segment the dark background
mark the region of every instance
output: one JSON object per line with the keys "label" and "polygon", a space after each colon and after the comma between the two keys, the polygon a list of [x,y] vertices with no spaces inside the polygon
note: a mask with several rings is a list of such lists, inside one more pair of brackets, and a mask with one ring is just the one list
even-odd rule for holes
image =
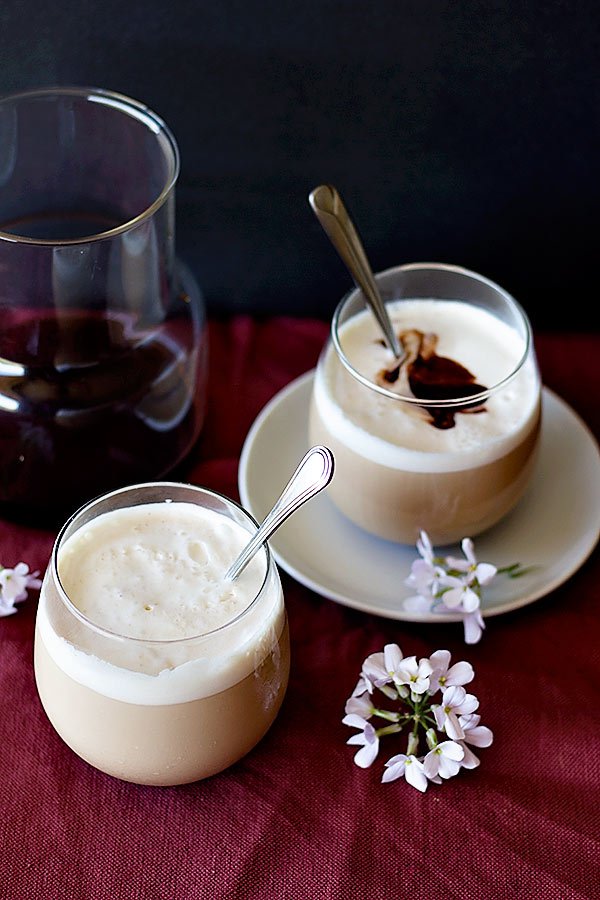
{"label": "dark background", "polygon": [[457,0],[274,2],[160,2],[156,0],[48,3],[6,0],[0,5],[0,92],[58,84],[97,86],[124,93],[147,104],[168,122],[180,145],[182,169],[177,192],[177,252],[194,269],[211,313],[253,312],[328,317],[351,281],[308,205],[308,191],[325,181],[336,184],[354,217],[375,270],[410,261],[445,261],[472,268],[501,283],[521,301],[536,328],[578,330],[597,329],[598,159],[598,99],[599,4],[594,0],[575,2],[461,2]]}

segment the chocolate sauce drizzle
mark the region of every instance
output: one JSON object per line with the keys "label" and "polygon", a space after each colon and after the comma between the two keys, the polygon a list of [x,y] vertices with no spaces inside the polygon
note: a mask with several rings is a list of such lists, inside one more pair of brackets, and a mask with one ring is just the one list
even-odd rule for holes
{"label": "chocolate sauce drizzle", "polygon": [[[401,362],[389,369],[383,369],[378,376],[379,383],[386,387],[396,383],[404,368],[411,392],[418,399],[436,401],[440,400],[469,398],[487,389],[476,382],[475,377],[467,368],[451,358],[440,356],[436,353],[438,335],[431,333],[424,333],[416,329],[408,329],[399,333],[399,339],[406,355]],[[457,413],[479,413],[485,411],[485,407],[477,403],[458,407],[431,408],[426,403],[421,406],[430,416],[432,425],[439,429],[449,429],[456,425],[455,417]]]}

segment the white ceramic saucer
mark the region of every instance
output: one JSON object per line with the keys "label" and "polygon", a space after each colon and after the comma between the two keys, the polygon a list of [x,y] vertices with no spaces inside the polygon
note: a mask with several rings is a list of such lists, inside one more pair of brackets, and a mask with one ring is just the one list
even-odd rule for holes
{"label": "white ceramic saucer", "polygon": [[[596,439],[578,415],[557,394],[543,388],[543,422],[540,453],[532,482],[518,506],[503,522],[473,540],[479,561],[488,561],[499,567],[518,562],[533,569],[527,574],[514,580],[499,574],[484,592],[482,611],[484,617],[512,610],[541,598],[566,581],[592,553],[600,534],[600,455]],[[399,545],[371,536],[346,519],[331,503],[326,491],[309,502],[284,523],[269,542],[278,565],[298,581],[323,596],[353,608],[402,621],[454,621],[461,617],[444,614],[408,613],[403,608],[403,601],[411,592],[404,582],[417,555],[415,547]],[[308,446],[307,422],[313,375],[312,370],[291,383],[268,403],[252,425],[244,444],[239,465],[239,488],[242,504],[260,521],[264,518]],[[461,555],[457,545],[452,554]]]}

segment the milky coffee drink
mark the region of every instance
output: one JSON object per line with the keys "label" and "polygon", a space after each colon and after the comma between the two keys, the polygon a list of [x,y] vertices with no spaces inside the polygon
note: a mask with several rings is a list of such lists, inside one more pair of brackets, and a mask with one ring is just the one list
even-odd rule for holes
{"label": "milky coffee drink", "polygon": [[540,384],[537,366],[526,336],[481,307],[456,300],[418,298],[392,301],[387,308],[405,354],[399,364],[385,344],[373,315],[368,310],[359,311],[339,325],[338,348],[330,340],[321,356],[316,372],[310,414],[309,441],[327,444],[336,456],[336,475],[328,495],[345,515],[369,532],[396,542],[413,544],[423,528],[435,543],[444,544],[477,534],[499,521],[520,499],[530,478],[540,427]]}
{"label": "milky coffee drink", "polygon": [[263,547],[235,582],[224,582],[223,575],[251,536],[244,526],[217,509],[201,505],[202,493],[199,502],[148,502],[100,513],[59,541],[41,590],[35,642],[35,672],[40,699],[54,728],[77,754],[100,770],[125,780],[152,785],[182,784],[209,776],[236,762],[260,740],[274,720],[283,699],[289,672],[289,641],[279,575]]}

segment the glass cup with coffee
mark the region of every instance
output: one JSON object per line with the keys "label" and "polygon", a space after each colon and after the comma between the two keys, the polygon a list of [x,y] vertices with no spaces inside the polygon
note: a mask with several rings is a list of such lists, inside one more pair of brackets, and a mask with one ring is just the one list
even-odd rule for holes
{"label": "glass cup with coffee", "polygon": [[359,289],[346,294],[334,313],[330,335],[316,368],[309,420],[309,441],[328,444],[336,456],[336,476],[328,495],[343,514],[370,533],[395,542],[413,544],[423,529],[435,544],[446,544],[481,533],[501,520],[515,507],[528,485],[536,458],[541,424],[541,384],[530,324],[524,310],[505,289],[479,274],[456,266],[440,264],[409,264],[378,273],[375,277],[404,352],[400,360],[393,357]]}
{"label": "glass cup with coffee", "polygon": [[166,481],[131,486],[106,494],[84,506],[68,520],[57,537],[40,592],[34,643],[35,679],[41,703],[53,727],[72,750],[95,768],[123,780],[146,785],[176,785],[206,778],[236,763],[260,741],[272,724],[283,701],[289,677],[289,634],[280,577],[268,547],[265,543],[234,582],[223,577],[258,526],[254,519],[235,502],[208,489]]}

